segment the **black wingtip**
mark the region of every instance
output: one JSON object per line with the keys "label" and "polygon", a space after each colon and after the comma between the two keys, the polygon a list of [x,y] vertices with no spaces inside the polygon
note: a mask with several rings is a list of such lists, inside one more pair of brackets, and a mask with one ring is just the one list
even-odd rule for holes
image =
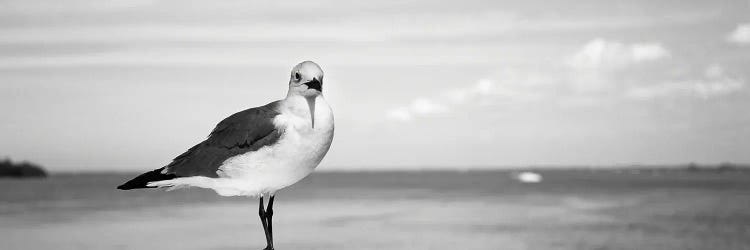
{"label": "black wingtip", "polygon": [[160,168],[149,172],[144,173],[136,177],[117,187],[117,189],[122,190],[127,190],[149,188],[156,188],[147,186],[148,182],[167,180],[176,178],[176,175],[172,174],[161,174],[164,168]]}
{"label": "black wingtip", "polygon": [[151,187],[144,186],[138,187],[140,186],[133,185],[133,184],[129,182],[118,186],[117,187],[118,190],[129,190],[141,188],[149,188]]}

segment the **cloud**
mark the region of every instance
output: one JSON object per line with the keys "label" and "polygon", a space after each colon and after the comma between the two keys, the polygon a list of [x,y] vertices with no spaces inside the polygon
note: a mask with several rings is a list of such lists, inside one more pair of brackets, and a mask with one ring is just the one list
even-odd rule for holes
{"label": "cloud", "polygon": [[632,59],[635,63],[639,62],[652,61],[667,57],[671,54],[663,47],[659,44],[635,44],[630,47]]}
{"label": "cloud", "polygon": [[[618,89],[618,85],[621,80],[616,77],[615,73],[622,71],[629,70],[631,66],[646,63],[652,63],[670,56],[670,52],[660,44],[655,42],[637,43],[628,44],[615,41],[611,41],[601,38],[596,38],[586,43],[581,49],[566,58],[564,63],[567,68],[564,75],[566,87],[577,94],[584,95],[610,93]],[[590,98],[590,96],[584,96],[584,98]]]}
{"label": "cloud", "polygon": [[624,43],[609,41],[601,38],[597,38],[592,40],[585,45],[576,53],[567,60],[566,64],[570,67],[575,69],[598,70],[604,69],[609,70],[620,69],[633,64],[658,60],[669,56],[670,52],[658,43],[638,43],[629,45]]}
{"label": "cloud", "polygon": [[493,95],[497,91],[498,87],[494,81],[487,79],[480,79],[475,85],[467,87],[450,89],[443,91],[441,96],[443,99],[447,99],[448,102],[454,105],[464,104],[469,101],[476,100],[482,96],[486,96]]}
{"label": "cloud", "polygon": [[412,103],[410,107],[411,111],[416,114],[421,115],[428,115],[444,113],[448,111],[448,108],[443,105],[426,98],[416,98]]}
{"label": "cloud", "polygon": [[487,95],[492,93],[493,89],[495,89],[495,83],[487,79],[484,79],[479,81],[474,89],[475,89],[476,93],[480,94],[481,95]]}
{"label": "cloud", "polygon": [[125,10],[138,7],[151,6],[156,2],[153,0],[103,0],[99,1],[81,0],[75,0],[67,1],[63,4],[56,1],[50,1],[42,0],[40,1],[4,1],[2,4],[3,8],[0,13],[5,14],[23,14],[24,16],[57,14],[62,13],[69,13],[73,12],[79,14],[103,12],[108,12],[120,10]]}
{"label": "cloud", "polygon": [[415,99],[407,106],[397,107],[389,110],[386,116],[390,119],[393,120],[404,122],[412,121],[415,117],[424,117],[448,112],[449,108],[445,105],[434,100],[428,98],[420,97]]}
{"label": "cloud", "polygon": [[[652,64],[671,57],[670,51],[659,43],[650,42],[629,44],[609,41],[601,38],[597,38],[588,42],[569,56],[562,57],[558,63],[546,68],[509,67],[465,87],[446,89],[435,96],[415,98],[410,104],[389,110],[385,115],[391,120],[406,122],[413,121],[421,117],[427,117],[473,107],[529,108],[535,105],[550,105],[562,107],[590,107],[614,102],[648,100],[674,97],[707,99],[722,96],[742,90],[745,84],[742,80],[727,74],[721,66],[713,65],[698,73],[685,71],[676,76],[673,71],[653,69],[666,66],[661,64]],[[635,67],[635,65],[649,63],[649,67]]]}
{"label": "cloud", "polygon": [[393,108],[387,112],[386,117],[392,120],[404,122],[411,121],[419,117],[427,117],[450,112],[464,105],[489,105],[499,98],[506,100],[522,100],[531,98],[532,94],[528,93],[524,90],[519,89],[515,86],[504,84],[499,84],[489,79],[481,79],[474,84],[461,88],[446,89],[437,95],[430,98],[420,97],[413,100],[409,105]]}
{"label": "cloud", "polygon": [[538,86],[540,79],[532,76],[532,73],[526,72],[522,74],[511,70],[506,70],[494,77],[499,80],[492,80],[488,78],[480,79],[476,84],[463,88],[459,88],[448,90],[443,92],[443,96],[448,98],[453,104],[463,104],[470,100],[480,104],[484,104],[493,99],[501,98],[508,101],[526,101],[539,99],[540,97]]}
{"label": "cloud", "polygon": [[750,23],[742,23],[744,24],[739,24],[735,29],[735,30],[726,36],[726,41],[734,43],[745,44],[750,44]]}
{"label": "cloud", "polygon": [[447,89],[430,98],[420,97],[413,100],[410,105],[393,108],[386,113],[386,117],[392,120],[404,122],[413,121],[415,118],[432,116],[451,112],[465,106],[489,106],[501,102],[522,102],[537,101],[544,97],[543,90],[539,89],[540,81],[537,77],[531,77],[531,74],[520,74],[510,70],[506,70],[497,77],[502,81],[497,81],[486,78],[480,79],[474,84],[460,88]]}
{"label": "cloud", "polygon": [[387,118],[394,120],[405,122],[413,120],[413,116],[408,107],[399,107],[391,110],[387,113]]}
{"label": "cloud", "polygon": [[744,86],[744,82],[738,79],[726,75],[721,67],[716,64],[707,68],[700,79],[676,81],[669,81],[662,83],[649,86],[634,87],[629,89],[625,93],[626,97],[638,99],[651,99],[676,96],[692,96],[707,99],[732,93],[741,90]]}

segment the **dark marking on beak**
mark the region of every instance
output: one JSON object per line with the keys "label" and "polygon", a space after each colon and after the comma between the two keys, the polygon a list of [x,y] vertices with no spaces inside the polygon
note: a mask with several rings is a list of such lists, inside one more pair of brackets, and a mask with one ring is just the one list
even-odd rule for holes
{"label": "dark marking on beak", "polygon": [[309,107],[311,119],[312,128],[314,128],[314,120],[315,110],[316,96],[311,96],[313,97],[305,97]]}
{"label": "dark marking on beak", "polygon": [[314,79],[303,84],[305,84],[310,89],[314,89],[322,92],[322,83],[316,78],[312,78]]}

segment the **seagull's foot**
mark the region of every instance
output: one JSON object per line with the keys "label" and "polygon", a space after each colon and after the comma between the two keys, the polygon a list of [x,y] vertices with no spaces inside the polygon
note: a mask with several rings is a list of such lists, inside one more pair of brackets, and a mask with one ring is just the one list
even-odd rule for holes
{"label": "seagull's foot", "polygon": [[267,246],[267,247],[262,250],[274,250],[273,246]]}

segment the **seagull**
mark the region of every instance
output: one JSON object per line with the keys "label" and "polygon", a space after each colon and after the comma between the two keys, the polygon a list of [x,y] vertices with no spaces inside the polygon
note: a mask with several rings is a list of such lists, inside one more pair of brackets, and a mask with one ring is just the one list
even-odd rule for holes
{"label": "seagull", "polygon": [[[246,196],[259,198],[259,215],[266,238],[266,250],[274,250],[272,228],[273,203],[276,192],[297,182],[309,175],[322,160],[330,148],[334,133],[334,121],[331,108],[322,95],[323,71],[317,64],[311,61],[305,61],[298,64],[292,69],[286,98],[258,107],[248,109],[234,114],[219,122],[206,139],[175,158],[172,162],[164,167],[142,174],[117,187],[122,190],[165,187],[169,190],[186,187],[195,187],[212,189],[220,196]],[[264,196],[269,198],[267,206],[264,210]]]}

